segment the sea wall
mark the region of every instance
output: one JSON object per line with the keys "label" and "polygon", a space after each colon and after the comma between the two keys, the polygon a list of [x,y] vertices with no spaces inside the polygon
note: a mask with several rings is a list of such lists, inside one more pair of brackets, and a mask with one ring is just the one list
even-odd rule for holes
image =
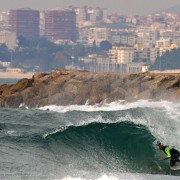
{"label": "sea wall", "polygon": [[119,100],[131,101],[135,101],[141,99],[151,99],[156,101],[160,100],[164,100],[180,102],[180,73],[143,73],[131,74],[109,73],[95,73],[83,71],[58,70],[48,73],[35,73],[31,79],[22,79],[15,84],[11,85],[0,85],[0,107],[14,108],[18,107],[23,104],[31,108],[54,104],[59,105],[66,105],[77,104],[79,105],[87,103],[92,104],[101,103],[105,102],[108,103]]}

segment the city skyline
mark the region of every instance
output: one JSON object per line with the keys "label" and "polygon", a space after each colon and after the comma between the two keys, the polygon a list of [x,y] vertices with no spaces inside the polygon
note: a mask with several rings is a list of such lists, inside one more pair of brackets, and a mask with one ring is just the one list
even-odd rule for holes
{"label": "city skyline", "polygon": [[47,2],[45,3],[44,4],[44,0],[29,0],[24,1],[20,0],[13,0],[13,4],[11,0],[0,0],[1,1],[1,5],[0,9],[1,11],[10,9],[21,8],[30,8],[43,10],[46,9],[62,8],[66,8],[71,5],[74,6],[86,6],[84,5],[95,7],[100,6],[98,7],[106,8],[111,12],[115,12],[123,14],[132,15],[138,14],[141,15],[147,14],[163,10],[172,7],[176,5],[180,5],[179,0],[157,0],[159,1],[151,0],[142,0],[138,0],[138,2],[136,2],[132,0],[126,0],[126,3],[122,0],[113,0],[109,2],[108,0],[103,0],[100,2],[95,1],[97,0],[90,0],[92,1],[86,0],[77,0],[79,1],[73,0],[45,0]]}

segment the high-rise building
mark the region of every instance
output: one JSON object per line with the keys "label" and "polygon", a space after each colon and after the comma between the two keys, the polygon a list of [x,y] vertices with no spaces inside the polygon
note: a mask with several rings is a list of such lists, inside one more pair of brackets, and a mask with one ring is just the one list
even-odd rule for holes
{"label": "high-rise building", "polygon": [[41,11],[40,14],[40,36],[44,36],[45,28],[45,16],[44,11]]}
{"label": "high-rise building", "polygon": [[13,10],[10,10],[9,13],[9,30],[12,31],[16,32],[16,36],[19,37],[19,36],[23,36],[29,39],[32,38],[34,39],[39,37],[39,26],[40,18],[39,11],[30,9],[17,9]]}
{"label": "high-rise building", "polygon": [[72,10],[49,10],[44,13],[45,22],[45,27],[44,25],[45,30],[44,34],[46,38],[53,42],[64,41],[76,41],[76,16],[74,11]]}
{"label": "high-rise building", "polygon": [[97,8],[94,8],[85,6],[83,7],[77,7],[73,8],[76,14],[77,24],[78,27],[83,27],[87,25],[88,22],[88,26],[90,23],[90,26],[100,24],[98,23],[105,22],[107,19],[108,14],[107,9],[103,8],[95,7]]}

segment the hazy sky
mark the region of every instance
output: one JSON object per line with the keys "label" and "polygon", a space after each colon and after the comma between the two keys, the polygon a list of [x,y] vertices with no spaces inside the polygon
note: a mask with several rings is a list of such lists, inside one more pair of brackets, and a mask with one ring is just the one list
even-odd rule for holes
{"label": "hazy sky", "polygon": [[82,6],[86,5],[94,7],[98,6],[101,7],[107,8],[111,12],[116,12],[126,14],[145,14],[165,9],[176,5],[180,5],[180,0],[0,0],[0,10],[3,10],[19,8],[27,8],[27,7],[35,9],[47,9],[68,7],[69,5],[78,6]]}

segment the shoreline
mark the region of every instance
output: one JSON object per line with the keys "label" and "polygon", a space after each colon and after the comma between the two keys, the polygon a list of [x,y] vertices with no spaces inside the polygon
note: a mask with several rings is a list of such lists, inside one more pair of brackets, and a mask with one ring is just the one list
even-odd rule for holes
{"label": "shoreline", "polygon": [[19,79],[28,78],[32,78],[32,77],[34,74],[34,72],[22,73],[14,73],[4,72],[0,72],[0,79]]}

